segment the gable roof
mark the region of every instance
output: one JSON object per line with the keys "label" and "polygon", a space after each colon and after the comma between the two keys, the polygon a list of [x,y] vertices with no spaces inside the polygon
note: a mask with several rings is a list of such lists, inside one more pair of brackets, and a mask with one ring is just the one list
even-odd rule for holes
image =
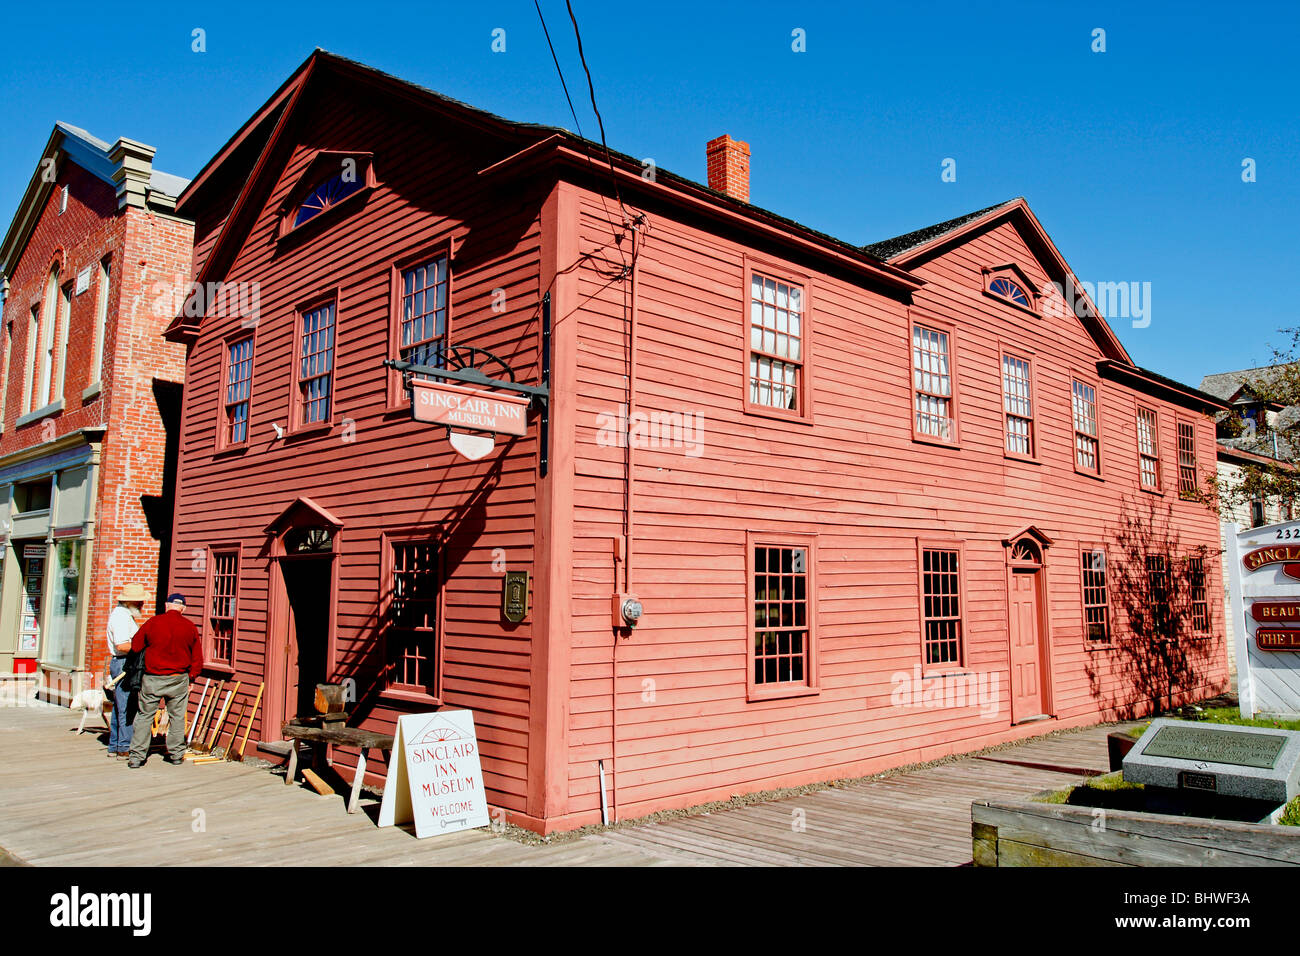
{"label": "gable roof", "polygon": [[1083,306],[1080,320],[1106,359],[1137,367],[1119,339],[1079,283],[1072,270],[1022,196],[866,247],[893,265],[909,268],[921,263],[974,235],[1006,221],[1015,224],[1026,244],[1048,274],[1073,301]]}
{"label": "gable roof", "polygon": [[[533,168],[539,163],[558,164],[590,172],[596,163],[602,174],[620,180],[625,191],[650,191],[671,202],[689,204],[696,210],[801,246],[805,250],[834,258],[841,266],[851,268],[902,294],[924,286],[924,281],[850,244],[657,167],[654,179],[646,180],[642,162],[558,127],[510,121],[360,63],[317,48],[203,168],[181,196],[176,207],[190,216],[212,199],[212,184],[224,175],[243,182],[194,281],[200,285],[219,279],[237,251],[249,217],[258,214],[257,198],[280,152],[286,149],[289,120],[308,87],[320,76],[333,75],[404,100],[494,136],[501,144],[501,159],[480,171],[480,175],[515,175]],[[182,342],[197,332],[196,317],[177,316],[164,334]],[[236,156],[242,145],[264,138],[265,146]]]}
{"label": "gable roof", "polygon": [[[133,161],[147,163],[149,172],[145,194],[145,203],[166,210],[174,208],[177,199],[188,183],[186,179],[158,170],[152,166],[153,147],[123,137],[111,144],[80,128],[64,122],[56,122],[0,247],[0,276],[8,276],[22,253],[51,192],[55,186],[57,177],[42,175],[51,160],[56,170],[61,170],[64,162],[71,162],[117,191],[119,187],[118,177],[129,153]],[[119,192],[119,208],[129,201]]]}
{"label": "gable roof", "polygon": [[863,250],[883,260],[894,259],[933,241],[939,239],[992,212],[1009,206],[1018,201],[1023,202],[1023,197],[1017,197],[955,218],[881,241],[863,246]]}

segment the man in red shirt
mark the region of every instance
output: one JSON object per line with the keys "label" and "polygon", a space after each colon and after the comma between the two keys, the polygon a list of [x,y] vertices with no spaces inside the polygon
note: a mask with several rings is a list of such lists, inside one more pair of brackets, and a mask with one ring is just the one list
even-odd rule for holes
{"label": "man in red shirt", "polygon": [[164,613],[153,617],[138,629],[132,640],[132,651],[144,653],[144,673],[127,767],[140,768],[146,760],[152,736],[152,722],[160,701],[165,700],[168,717],[167,737],[168,763],[182,765],[186,747],[185,718],[191,680],[197,678],[203,667],[202,647],[197,628],[182,614],[186,604],[182,593],[172,593],[167,600]]}

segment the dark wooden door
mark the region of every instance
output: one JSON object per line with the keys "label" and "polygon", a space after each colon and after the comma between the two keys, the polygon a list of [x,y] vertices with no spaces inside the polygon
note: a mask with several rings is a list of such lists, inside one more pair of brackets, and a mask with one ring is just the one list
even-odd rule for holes
{"label": "dark wooden door", "polygon": [[1036,570],[1013,569],[1010,574],[1010,600],[1009,613],[1011,656],[1011,702],[1013,723],[1044,714],[1040,625],[1041,617],[1039,599],[1040,589],[1038,585],[1040,572]]}
{"label": "dark wooden door", "polygon": [[284,702],[286,720],[315,713],[314,698],[316,684],[327,681],[331,587],[330,563],[328,559],[305,558],[280,561],[289,607],[289,625],[287,632]]}

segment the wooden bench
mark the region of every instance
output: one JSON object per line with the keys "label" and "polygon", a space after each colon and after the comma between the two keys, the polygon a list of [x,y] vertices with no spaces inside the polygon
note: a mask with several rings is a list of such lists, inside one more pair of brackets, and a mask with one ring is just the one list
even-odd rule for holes
{"label": "wooden bench", "polygon": [[309,743],[313,748],[314,754],[318,754],[324,745],[332,744],[357,748],[360,754],[347,805],[347,813],[355,813],[365,772],[367,750],[379,748],[387,762],[393,748],[394,736],[345,727],[329,728],[291,723],[283,726],[284,736],[290,740],[290,754],[285,783],[290,786],[296,781],[299,741]]}

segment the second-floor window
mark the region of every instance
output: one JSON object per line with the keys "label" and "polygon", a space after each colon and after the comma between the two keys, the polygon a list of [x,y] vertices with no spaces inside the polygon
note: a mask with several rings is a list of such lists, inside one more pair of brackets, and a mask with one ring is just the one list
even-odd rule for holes
{"label": "second-floor window", "polygon": [[1033,458],[1035,454],[1034,422],[1031,389],[1030,366],[1029,360],[1005,353],[1002,358],[1006,444],[1007,453]]}
{"label": "second-floor window", "polygon": [[102,381],[106,343],[108,305],[109,307],[109,289],[111,270],[111,256],[106,256],[100,261],[97,287],[94,354],[92,365],[92,383]]}
{"label": "second-floor window", "polygon": [[223,401],[224,414],[223,429],[223,445],[236,445],[244,443],[248,437],[254,339],[250,336],[237,341],[226,344],[226,370]]}
{"label": "second-floor window", "polygon": [[954,441],[952,406],[953,380],[951,366],[949,333],[917,324],[912,329],[914,404],[914,430],[917,435],[930,437],[946,442]]}
{"label": "second-floor window", "polygon": [[1097,415],[1096,391],[1093,386],[1075,379],[1073,383],[1073,414],[1075,441],[1076,466],[1079,470],[1095,474],[1099,472],[1099,433]]}
{"label": "second-floor window", "polygon": [[402,272],[400,331],[398,356],[401,360],[440,369],[445,363],[447,323],[447,258],[441,257]]}
{"label": "second-floor window", "polygon": [[803,368],[804,309],[802,288],[753,272],[751,279],[750,322],[749,398],[750,404],[800,412]]}
{"label": "second-floor window", "polygon": [[1181,497],[1194,497],[1198,490],[1194,424],[1180,421],[1177,425],[1179,477],[1179,492]]}
{"label": "second-floor window", "polygon": [[1145,489],[1158,491],[1160,487],[1160,477],[1157,422],[1156,411],[1139,406],[1137,410],[1137,432],[1139,459],[1140,485]]}
{"label": "second-floor window", "polygon": [[299,363],[298,371],[299,409],[298,425],[307,425],[330,421],[335,323],[335,304],[331,303],[301,313]]}

